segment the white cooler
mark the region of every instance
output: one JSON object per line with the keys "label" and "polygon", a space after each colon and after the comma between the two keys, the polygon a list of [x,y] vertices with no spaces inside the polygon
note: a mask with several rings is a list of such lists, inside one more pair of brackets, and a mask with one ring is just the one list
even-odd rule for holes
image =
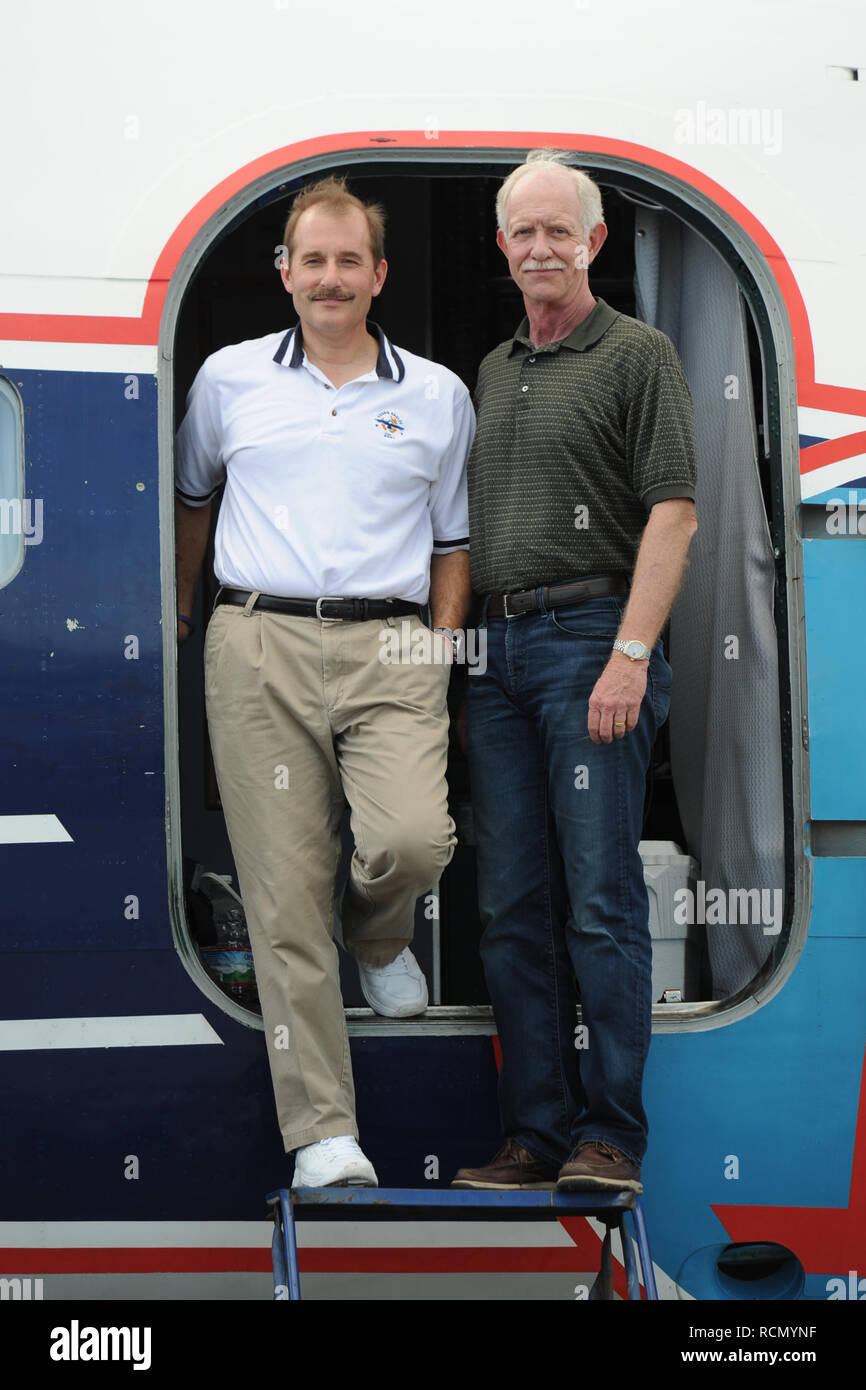
{"label": "white cooler", "polygon": [[696,860],[683,852],[674,841],[641,841],[639,847],[649,899],[649,923],[653,949],[652,978],[652,996],[654,1004],[661,1002],[664,991],[679,991],[683,1002],[692,1002],[700,999],[701,963],[705,926],[681,924],[674,921],[675,893],[680,888],[693,888],[699,876],[699,866]]}

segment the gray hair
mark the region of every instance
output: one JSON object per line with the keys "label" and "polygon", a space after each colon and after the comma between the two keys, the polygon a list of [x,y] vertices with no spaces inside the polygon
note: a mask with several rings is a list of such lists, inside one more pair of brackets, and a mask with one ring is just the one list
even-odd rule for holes
{"label": "gray hair", "polygon": [[507,234],[506,215],[508,199],[516,183],[528,174],[538,172],[548,172],[558,169],[565,169],[573,178],[583,213],[582,229],[584,237],[587,241],[593,227],[604,220],[601,193],[597,184],[584,172],[569,165],[567,161],[570,157],[569,152],[548,148],[540,148],[529,152],[524,163],[513,170],[501,185],[496,198],[496,215],[499,229]]}

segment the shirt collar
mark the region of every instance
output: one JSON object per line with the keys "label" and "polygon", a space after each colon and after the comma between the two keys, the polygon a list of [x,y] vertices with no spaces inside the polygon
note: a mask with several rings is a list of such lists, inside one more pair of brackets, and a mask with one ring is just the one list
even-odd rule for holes
{"label": "shirt collar", "polygon": [[[381,379],[401,382],[405,375],[405,365],[397,352],[378,324],[367,319],[366,324],[367,329],[378,341],[378,353],[376,365],[376,374]],[[285,334],[273,358],[275,363],[293,368],[302,367],[304,354],[301,327],[299,323]]]}
{"label": "shirt collar", "polygon": [[595,344],[619,316],[603,299],[597,297],[597,302],[591,313],[574,328],[564,339],[536,348],[529,337],[529,317],[524,317],[513,338],[510,353],[513,354],[518,347],[527,348],[534,353],[543,352],[552,352],[564,347],[577,351],[583,351]]}

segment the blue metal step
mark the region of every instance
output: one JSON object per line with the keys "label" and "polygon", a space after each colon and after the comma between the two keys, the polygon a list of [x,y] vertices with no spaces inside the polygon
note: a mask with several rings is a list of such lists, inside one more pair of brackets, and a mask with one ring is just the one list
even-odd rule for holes
{"label": "blue metal step", "polygon": [[568,1215],[594,1216],[607,1224],[608,1230],[603,1249],[600,1281],[610,1287],[610,1227],[616,1227],[620,1233],[630,1301],[641,1300],[640,1280],[630,1239],[624,1223],[625,1212],[631,1212],[647,1301],[658,1299],[646,1224],[640,1197],[630,1192],[563,1192],[552,1190],[409,1189],[330,1186],[322,1188],[279,1189],[268,1194],[267,1201],[272,1210],[275,1228],[272,1244],[275,1297],[283,1300],[287,1289],[289,1301],[301,1300],[294,1208],[302,1208],[306,1217],[340,1208],[351,1208],[353,1218],[365,1216],[371,1219],[397,1219],[409,1209],[425,1209],[433,1219],[455,1211],[493,1217],[549,1212],[551,1216]]}

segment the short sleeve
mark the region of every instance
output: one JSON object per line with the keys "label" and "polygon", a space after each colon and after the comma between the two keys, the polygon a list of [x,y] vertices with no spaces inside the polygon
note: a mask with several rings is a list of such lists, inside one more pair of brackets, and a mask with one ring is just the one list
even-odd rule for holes
{"label": "short sleeve", "polygon": [[216,383],[208,360],[199,370],[187,398],[187,411],[176,437],[176,457],[175,491],[180,500],[190,507],[205,506],[217,492],[225,477],[225,468],[222,456],[222,439]]}
{"label": "short sleeve", "polygon": [[466,476],[466,462],[475,430],[475,415],[469,395],[461,382],[455,396],[452,437],[448,448],[443,457],[438,478],[431,488],[430,508],[433,531],[433,554],[446,554],[469,546],[468,506]]}
{"label": "short sleeve", "polygon": [[696,449],[692,399],[682,366],[670,341],[659,334],[661,345],[657,360],[644,375],[629,401],[626,425],[627,456],[631,462],[633,486],[648,512],[656,502],[673,498],[694,499],[696,476]]}

